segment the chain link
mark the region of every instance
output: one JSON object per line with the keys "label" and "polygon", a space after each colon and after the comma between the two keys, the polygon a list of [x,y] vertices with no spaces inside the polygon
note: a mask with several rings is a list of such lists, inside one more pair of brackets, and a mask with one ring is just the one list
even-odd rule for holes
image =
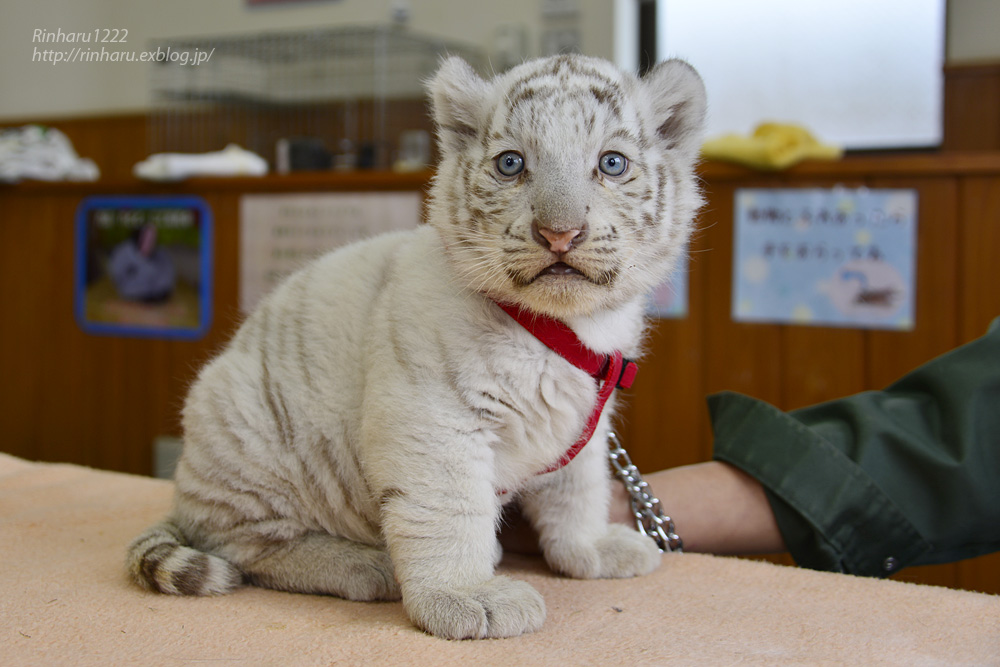
{"label": "chain link", "polygon": [[616,435],[612,430],[608,434],[609,458],[615,475],[624,485],[629,495],[632,512],[638,531],[655,540],[661,552],[683,552],[683,540],[676,534],[674,524],[671,518],[663,514],[660,501],[651,494],[651,489],[643,479]]}

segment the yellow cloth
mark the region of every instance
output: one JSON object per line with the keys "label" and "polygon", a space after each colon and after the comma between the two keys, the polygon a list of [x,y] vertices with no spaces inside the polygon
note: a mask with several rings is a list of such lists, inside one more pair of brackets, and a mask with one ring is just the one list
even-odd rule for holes
{"label": "yellow cloth", "polygon": [[728,134],[706,141],[702,148],[702,157],[706,159],[734,162],[762,170],[782,170],[807,159],[824,160],[836,160],[842,156],[842,148],[821,143],[805,128],[794,125],[775,123],[765,123],[758,126],[751,137],[735,134]]}

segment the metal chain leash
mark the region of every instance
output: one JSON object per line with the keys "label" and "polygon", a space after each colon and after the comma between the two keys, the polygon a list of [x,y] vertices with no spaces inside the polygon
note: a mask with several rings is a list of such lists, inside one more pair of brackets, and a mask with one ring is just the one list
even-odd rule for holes
{"label": "metal chain leash", "polygon": [[657,544],[661,552],[683,552],[683,540],[676,534],[674,524],[671,518],[663,514],[660,501],[650,493],[651,489],[643,479],[614,432],[608,431],[609,458],[615,475],[624,485],[629,495],[632,512],[638,531],[653,539]]}

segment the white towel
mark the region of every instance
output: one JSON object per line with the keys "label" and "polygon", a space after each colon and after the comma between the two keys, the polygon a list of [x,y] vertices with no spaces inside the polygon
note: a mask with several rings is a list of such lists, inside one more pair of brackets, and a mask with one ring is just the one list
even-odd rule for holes
{"label": "white towel", "polygon": [[261,176],[268,172],[267,162],[261,157],[234,144],[230,144],[224,150],[199,154],[167,153],[154,154],[134,166],[133,173],[140,179],[156,181],[173,181],[195,176]]}
{"label": "white towel", "polygon": [[57,129],[32,125],[0,131],[0,182],[15,182],[25,179],[52,181],[70,180],[75,181],[96,181],[99,177],[99,169],[92,160],[79,157],[67,136]]}

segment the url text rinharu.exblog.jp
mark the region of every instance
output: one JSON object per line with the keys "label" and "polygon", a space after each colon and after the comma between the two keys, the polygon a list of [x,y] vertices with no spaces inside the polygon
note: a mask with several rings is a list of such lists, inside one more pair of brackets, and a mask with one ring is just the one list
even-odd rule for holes
{"label": "url text rinharu.exblog.jp", "polygon": [[203,64],[209,61],[214,53],[214,48],[208,51],[199,48],[178,50],[170,47],[159,47],[155,50],[147,51],[115,50],[103,46],[99,48],[91,47],[74,47],[62,50],[33,47],[32,62],[40,62],[53,64],[70,63],[138,62],[145,63],[149,62],[168,63],[185,66],[190,65],[194,66]]}

